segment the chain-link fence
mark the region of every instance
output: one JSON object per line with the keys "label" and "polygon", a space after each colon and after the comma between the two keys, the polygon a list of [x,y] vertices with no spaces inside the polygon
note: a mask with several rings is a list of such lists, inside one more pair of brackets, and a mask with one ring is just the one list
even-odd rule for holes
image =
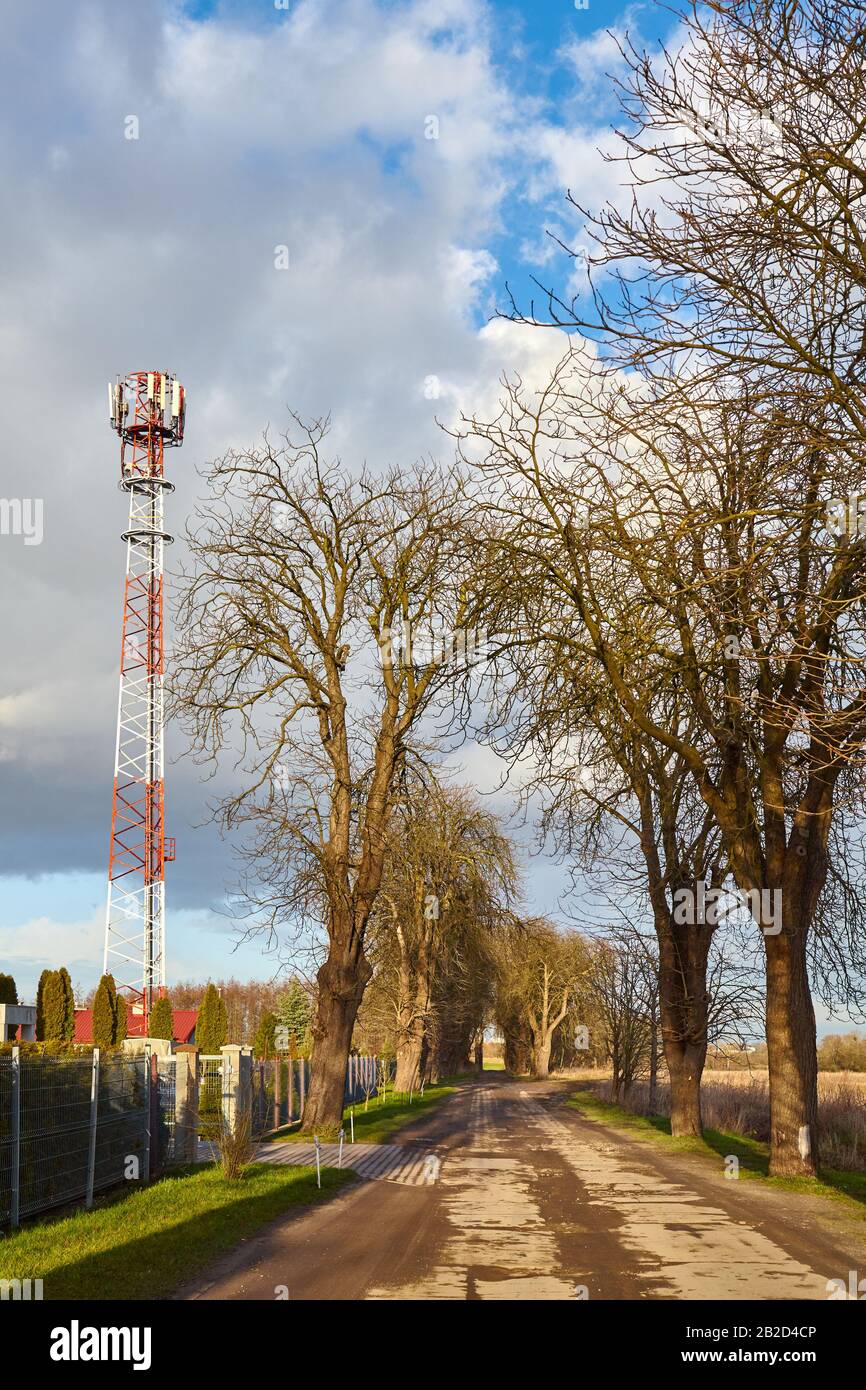
{"label": "chain-link fence", "polygon": [[150,1155],[147,1063],[145,1057],[114,1056],[102,1058],[96,1053],[82,1057],[0,1055],[0,1224],[16,1224],[25,1216],[80,1200],[92,1201],[93,1193],[130,1179],[146,1177]]}

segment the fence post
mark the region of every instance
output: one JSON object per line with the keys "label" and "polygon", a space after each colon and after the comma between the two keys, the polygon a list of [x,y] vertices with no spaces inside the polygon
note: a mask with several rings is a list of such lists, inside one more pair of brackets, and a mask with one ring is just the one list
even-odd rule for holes
{"label": "fence post", "polygon": [[149,1045],[145,1045],[143,1052],[145,1104],[144,1108],[145,1120],[145,1131],[144,1136],[145,1140],[143,1170],[143,1184],[149,1183],[151,1171],[151,1112],[150,1079],[151,1070],[150,1063],[150,1050]]}
{"label": "fence post", "polygon": [[198,1146],[199,1107],[199,1072],[198,1063],[199,1049],[193,1044],[178,1045],[175,1055],[175,1162],[196,1162]]}
{"label": "fence post", "polygon": [[252,1091],[253,1087],[252,1066],[252,1052],[248,1046],[234,1045],[224,1045],[221,1049],[223,1076],[223,1125],[234,1134],[237,1114],[249,1113],[252,1121]]}
{"label": "fence post", "polygon": [[288,1085],[287,1108],[287,1120],[290,1125],[293,1121],[294,1073],[295,1070],[294,1059],[291,1055],[288,1062]]}
{"label": "fence post", "polygon": [[300,1116],[302,1119],[305,1105],[306,1085],[306,1060],[302,1057],[299,1061],[300,1084],[299,1089]]}
{"label": "fence post", "polygon": [[159,1074],[159,1055],[157,1051],[152,1049],[150,1056],[150,1109],[152,1140],[152,1146],[150,1158],[151,1174],[158,1177],[163,1168],[163,1156],[160,1144]]}
{"label": "fence post", "polygon": [[11,1130],[12,1152],[11,1189],[11,1209],[10,1216],[12,1229],[18,1227],[20,1218],[20,1090],[20,1049],[15,1045],[12,1050],[11,1067]]}
{"label": "fence post", "polygon": [[278,1053],[274,1060],[274,1106],[273,1125],[274,1129],[278,1129],[281,1124],[281,1075],[282,1061],[281,1057]]}
{"label": "fence post", "polygon": [[94,1188],[98,1113],[99,1073],[100,1075],[100,1051],[99,1047],[94,1047],[92,1057],[88,1160],[85,1205],[87,1209],[92,1208]]}
{"label": "fence post", "polygon": [[221,1128],[226,1129],[231,1129],[233,1122],[231,1099],[232,1069],[232,1054],[221,1049],[221,1088],[222,1092],[221,1113]]}

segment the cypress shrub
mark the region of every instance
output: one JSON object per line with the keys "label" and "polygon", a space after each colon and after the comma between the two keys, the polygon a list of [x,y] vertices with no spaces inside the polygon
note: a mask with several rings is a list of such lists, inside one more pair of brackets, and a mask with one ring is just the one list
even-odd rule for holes
{"label": "cypress shrub", "polygon": [[276,1053],[275,1031],[277,1024],[277,1017],[272,1011],[265,1011],[260,1019],[254,1042],[254,1050],[257,1058],[272,1058]]}
{"label": "cypress shrub", "polygon": [[208,984],[199,1009],[196,1030],[196,1043],[202,1053],[209,1054],[216,1054],[227,1041],[227,1017],[225,1004],[214,985]]}
{"label": "cypress shrub", "polygon": [[65,1040],[73,1041],[75,1032],[75,1009],[74,994],[71,979],[68,971],[65,967],[61,967],[58,973],[62,984],[63,994],[63,1020],[61,1037]]}
{"label": "cypress shrub", "polygon": [[151,1011],[148,1023],[148,1035],[154,1038],[172,1040],[173,1036],[173,1013],[170,1001],[167,997],[161,997],[156,1002]]}
{"label": "cypress shrub", "polygon": [[128,1035],[128,1014],[126,998],[122,994],[118,994],[116,1000],[116,1014],[115,1041],[118,1046],[125,1040]]}
{"label": "cypress shrub", "polygon": [[116,1001],[117,997],[115,982],[112,975],[102,975],[95,995],[92,1013],[93,1027],[92,1033],[94,1046],[104,1049],[114,1047],[116,1038]]}
{"label": "cypress shrub", "polygon": [[46,1036],[45,1028],[44,1003],[45,988],[48,980],[54,972],[47,969],[42,971],[38,983],[36,1001],[36,1038],[40,1041],[44,1040]]}
{"label": "cypress shrub", "polygon": [[64,1040],[65,1001],[64,986],[59,971],[49,971],[43,989],[43,1020],[44,1040],[52,1043]]}

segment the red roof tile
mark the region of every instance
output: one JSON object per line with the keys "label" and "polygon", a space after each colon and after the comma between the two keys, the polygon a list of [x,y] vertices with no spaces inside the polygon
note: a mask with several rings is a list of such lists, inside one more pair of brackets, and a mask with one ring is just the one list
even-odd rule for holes
{"label": "red roof tile", "polygon": [[88,1009],[75,1009],[75,1024],[74,1041],[77,1043],[87,1043],[92,1042],[92,1010]]}
{"label": "red roof tile", "polygon": [[[197,1018],[197,1009],[175,1009],[173,1015],[174,1041],[184,1043],[193,1041]],[[74,1041],[83,1044],[92,1043],[93,1037],[92,1009],[76,1009]],[[129,1013],[128,1018],[128,1036],[143,1036],[141,1018]]]}
{"label": "red roof tile", "polygon": [[197,1009],[174,1009],[173,1017],[174,1041],[185,1043],[193,1041],[197,1018]]}

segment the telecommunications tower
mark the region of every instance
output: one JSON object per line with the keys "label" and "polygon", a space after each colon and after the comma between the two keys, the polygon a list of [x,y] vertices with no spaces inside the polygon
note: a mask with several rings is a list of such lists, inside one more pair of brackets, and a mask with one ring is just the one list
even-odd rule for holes
{"label": "telecommunications tower", "polygon": [[128,1031],[131,1036],[146,1036],[152,1004],[165,987],[164,864],[174,858],[174,841],[165,837],[164,808],[163,689],[165,650],[163,551],[173,538],[164,530],[164,494],[175,490],[164,474],[164,449],[182,444],[185,419],[185,392],[177,378],[166,372],[134,372],[108,385],[110,424],[120,437],[120,488],[129,494],[129,524],[123,535],[127,551],[104,961],[103,973],[111,973],[128,1002]]}

